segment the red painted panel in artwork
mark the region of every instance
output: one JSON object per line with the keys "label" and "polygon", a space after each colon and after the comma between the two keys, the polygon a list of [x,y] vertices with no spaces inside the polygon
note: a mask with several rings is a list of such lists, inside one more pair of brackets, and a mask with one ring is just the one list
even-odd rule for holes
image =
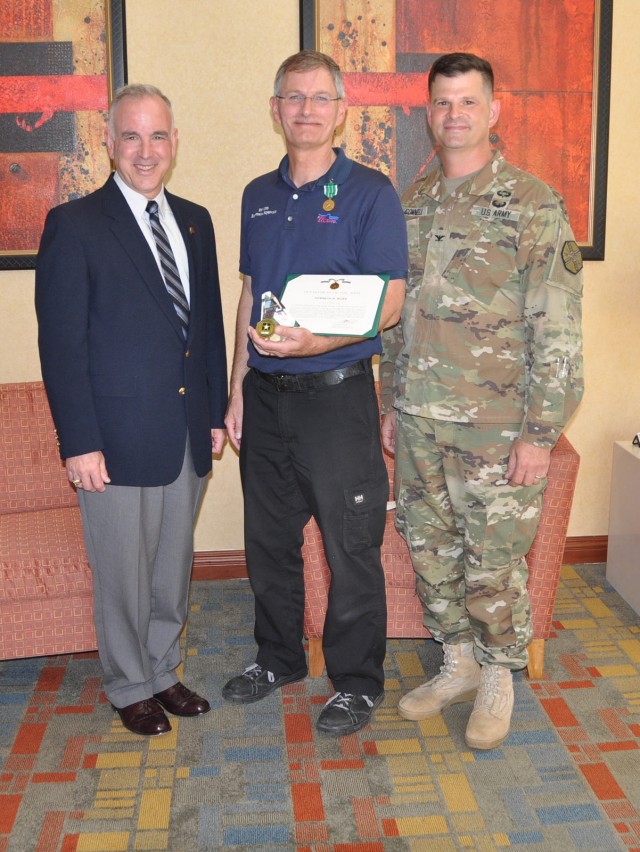
{"label": "red painted panel in artwork", "polygon": [[495,130],[499,137],[499,145],[509,162],[541,178],[563,194],[574,233],[582,240],[586,240],[589,220],[589,199],[583,189],[590,184],[591,142],[591,96],[587,93],[505,93],[499,97],[502,102],[501,115]]}
{"label": "red painted panel in artwork", "polygon": [[472,52],[491,60],[500,89],[590,91],[592,84],[591,48],[594,38],[595,0],[511,0],[505,3],[497,3],[493,0],[457,0],[451,3],[440,0],[397,0],[397,52],[402,53],[420,53],[437,54],[460,51]]}
{"label": "red painted panel in artwork", "polygon": [[24,76],[0,77],[0,113],[40,112],[49,115],[56,111],[73,112],[80,110],[107,110],[108,101],[104,75],[66,75],[52,76]]}
{"label": "red painted panel in artwork", "polygon": [[56,153],[20,154],[0,154],[0,221],[2,225],[0,232],[0,252],[16,252],[27,246],[38,247],[47,211],[58,203],[58,180],[59,158]]}
{"label": "red painted panel in artwork", "polygon": [[2,0],[0,7],[0,32],[4,41],[36,40],[34,39],[51,40],[53,31],[53,17],[52,10],[53,0]]}

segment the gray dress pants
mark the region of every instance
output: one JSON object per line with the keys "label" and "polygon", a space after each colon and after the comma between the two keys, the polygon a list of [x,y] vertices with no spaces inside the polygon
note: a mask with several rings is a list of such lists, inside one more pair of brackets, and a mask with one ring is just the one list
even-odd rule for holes
{"label": "gray dress pants", "polygon": [[179,478],[169,485],[156,487],[136,487],[107,485],[105,492],[78,492],[86,547],[94,581],[94,614],[100,659],[103,667],[105,694],[115,707],[124,707],[147,698],[174,685],[178,680],[175,670],[180,662],[179,638],[187,617],[188,596],[193,555],[193,527],[206,479],[196,476],[188,446]]}

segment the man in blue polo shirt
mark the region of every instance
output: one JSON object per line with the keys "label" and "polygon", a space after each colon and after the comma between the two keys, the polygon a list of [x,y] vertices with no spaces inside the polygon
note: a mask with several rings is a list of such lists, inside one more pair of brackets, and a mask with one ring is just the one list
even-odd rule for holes
{"label": "man in blue polo shirt", "polygon": [[381,314],[380,329],[394,325],[400,316],[408,267],[406,229],[396,193],[386,176],[352,161],[331,143],[347,112],[340,68],[328,55],[305,50],[284,61],[277,73],[270,105],[274,121],[282,127],[287,152],[278,169],[251,181],[243,196],[240,270],[244,278],[238,309],[236,342],[226,423],[230,440],[239,451],[245,506],[245,543],[248,571],[255,597],[257,661],[223,687],[223,698],[238,704],[257,702],[283,685],[303,679],[308,671],[303,645],[304,585],[302,555],[303,529],[312,514],[319,524],[332,576],[323,640],[326,667],[336,692],[323,709],[316,725],[322,733],[338,736],[360,730],[383,699],[386,616],[384,578],[380,559],[389,483],[381,451],[378,410],[370,358],[381,351],[379,339],[313,335],[307,328],[276,326],[274,338],[263,340],[256,331],[263,292],[280,293],[288,274],[377,274],[390,276]]}

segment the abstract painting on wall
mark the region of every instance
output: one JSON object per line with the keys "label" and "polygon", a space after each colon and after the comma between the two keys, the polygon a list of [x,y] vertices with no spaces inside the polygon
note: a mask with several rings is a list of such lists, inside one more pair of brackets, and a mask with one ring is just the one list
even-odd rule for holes
{"label": "abstract painting on wall", "polygon": [[576,236],[587,259],[604,259],[612,0],[508,0],[300,0],[302,46],[330,54],[344,71],[349,111],[340,141],[355,159],[386,171],[401,193],[419,174],[432,167],[437,156],[426,130],[427,75],[432,62],[443,53],[465,51],[490,59],[496,77],[496,97],[502,101],[501,116],[491,140],[509,161],[547,181],[564,196]]}
{"label": "abstract painting on wall", "polygon": [[0,270],[33,268],[44,221],[48,210],[55,205],[90,192],[103,183],[111,170],[104,138],[108,105],[115,89],[124,83],[126,75],[123,0],[2,0],[0,13]]}

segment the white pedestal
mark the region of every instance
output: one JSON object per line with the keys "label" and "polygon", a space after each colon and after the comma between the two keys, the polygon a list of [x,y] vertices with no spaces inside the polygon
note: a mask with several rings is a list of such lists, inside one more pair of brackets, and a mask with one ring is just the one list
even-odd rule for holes
{"label": "white pedestal", "polygon": [[630,440],[614,443],[612,473],[606,578],[621,596],[636,612],[640,615],[640,448],[633,446]]}

